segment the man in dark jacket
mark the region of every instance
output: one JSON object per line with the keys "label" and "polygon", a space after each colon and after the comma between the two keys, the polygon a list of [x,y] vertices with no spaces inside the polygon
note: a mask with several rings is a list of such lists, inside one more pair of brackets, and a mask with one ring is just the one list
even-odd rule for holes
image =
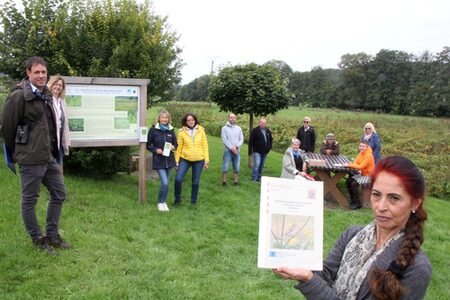
{"label": "man in dark jacket", "polygon": [[[56,121],[52,105],[52,95],[46,86],[47,78],[47,63],[41,57],[31,57],[26,64],[26,72],[28,79],[19,84],[6,100],[4,105],[3,116],[2,133],[7,151],[11,153],[13,161],[19,163],[22,196],[21,211],[25,227],[34,245],[52,255],[57,255],[54,247],[66,249],[71,247],[59,235],[58,225],[62,207],[66,194],[62,172],[57,160],[59,153],[56,129]],[[45,185],[50,193],[50,198],[47,211],[46,226],[46,237],[42,232],[37,220],[35,208],[39,195],[41,182]]]}
{"label": "man in dark jacket", "polygon": [[328,133],[326,136],[326,140],[322,143],[320,151],[321,154],[330,155],[339,155],[340,153],[340,147],[339,143],[335,140],[335,137],[333,133]]}
{"label": "man in dark jacket", "polygon": [[266,126],[267,121],[264,117],[259,120],[259,125],[251,131],[248,147],[248,154],[253,156],[254,163],[252,171],[252,182],[261,181],[262,172],[268,152],[272,149],[272,135],[270,131]]}
{"label": "man in dark jacket", "polygon": [[301,143],[300,149],[305,151],[306,152],[314,152],[315,150],[316,134],[314,127],[311,126],[311,118],[307,117],[305,117],[303,121],[303,126],[298,129],[297,135],[297,139],[299,139]]}

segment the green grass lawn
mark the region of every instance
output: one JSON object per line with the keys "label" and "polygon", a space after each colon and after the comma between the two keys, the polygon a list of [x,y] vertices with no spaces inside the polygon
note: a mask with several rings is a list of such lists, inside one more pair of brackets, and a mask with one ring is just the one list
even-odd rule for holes
{"label": "green grass lawn", "polygon": [[[162,213],[157,211],[156,203],[159,180],[148,181],[148,202],[141,205],[138,200],[138,180],[135,176],[118,175],[109,180],[95,180],[69,175],[65,177],[68,194],[61,220],[61,235],[74,245],[72,250],[60,251],[59,257],[51,257],[33,248],[23,226],[20,211],[19,178],[13,175],[2,162],[0,169],[0,239],[0,299],[262,299],[302,299],[302,295],[293,288],[294,282],[280,279],[269,270],[261,270],[256,267],[257,253],[259,210],[259,185],[251,183],[250,170],[247,166],[246,147],[242,148],[241,177],[239,186],[221,187],[222,144],[219,138],[208,136],[211,155],[210,168],[202,174],[200,188],[198,209],[193,210],[189,208],[190,174],[186,178],[183,193],[184,205],[179,208],[172,208],[173,196],[173,177],[169,201],[170,212]],[[426,299],[450,299],[450,284],[448,278],[450,240],[450,207],[449,202],[433,198],[427,198],[426,207],[429,213],[429,220],[426,225],[426,239],[424,247],[433,265],[433,275]],[[365,224],[371,220],[371,210],[349,211],[337,207],[324,212],[324,252],[325,256],[342,230],[353,224]],[[273,152],[269,154],[264,175],[279,177],[282,154]],[[37,209],[40,224],[44,223],[48,194],[43,190]]]}

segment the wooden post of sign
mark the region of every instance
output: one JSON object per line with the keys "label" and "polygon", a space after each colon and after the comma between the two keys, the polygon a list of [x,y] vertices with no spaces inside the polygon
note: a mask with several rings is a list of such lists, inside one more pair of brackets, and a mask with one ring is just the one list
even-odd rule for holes
{"label": "wooden post of sign", "polygon": [[[140,145],[139,152],[139,197],[140,203],[145,203],[147,198],[146,195],[146,189],[147,169],[146,138],[144,143],[141,138],[139,145]],[[147,128],[147,85],[142,85],[140,91],[140,96],[141,102],[140,100],[139,115],[139,124],[140,128],[137,130],[141,130],[143,128]],[[139,134],[142,135],[142,132]]]}
{"label": "wooden post of sign", "polygon": [[147,174],[146,149],[146,145],[145,141],[140,143],[139,154],[139,199],[141,203],[145,203],[146,201],[146,180]]}

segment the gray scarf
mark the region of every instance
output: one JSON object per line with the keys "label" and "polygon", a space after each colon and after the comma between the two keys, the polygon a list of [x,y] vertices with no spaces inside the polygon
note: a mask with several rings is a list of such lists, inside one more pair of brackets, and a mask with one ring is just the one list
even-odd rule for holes
{"label": "gray scarf", "polygon": [[403,231],[401,231],[395,235],[388,241],[384,244],[382,248],[376,251],[376,231],[375,220],[366,226],[359,232],[352,239],[347,245],[342,258],[340,267],[337,274],[337,278],[333,286],[334,290],[340,299],[356,299],[360,288],[370,269],[373,263],[382,252],[394,241],[403,236]]}

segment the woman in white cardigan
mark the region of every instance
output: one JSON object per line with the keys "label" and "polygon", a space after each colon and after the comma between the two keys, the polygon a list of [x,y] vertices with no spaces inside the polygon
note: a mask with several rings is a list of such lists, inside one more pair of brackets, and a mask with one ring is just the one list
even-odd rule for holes
{"label": "woman in white cardigan", "polygon": [[57,127],[57,133],[58,145],[60,157],[56,158],[58,159],[58,163],[62,165],[62,160],[64,155],[69,155],[69,148],[70,144],[69,135],[69,130],[67,114],[67,106],[65,101],[66,85],[65,81],[63,77],[59,75],[54,75],[56,76],[51,76],[47,84],[48,87],[52,93],[53,97],[53,101],[52,103],[55,120]]}
{"label": "woman in white cardigan", "polygon": [[292,138],[290,147],[286,151],[282,161],[282,167],[281,178],[296,179],[304,179],[308,176],[306,172],[307,168],[304,155],[306,153],[302,150],[300,150],[300,139]]}

